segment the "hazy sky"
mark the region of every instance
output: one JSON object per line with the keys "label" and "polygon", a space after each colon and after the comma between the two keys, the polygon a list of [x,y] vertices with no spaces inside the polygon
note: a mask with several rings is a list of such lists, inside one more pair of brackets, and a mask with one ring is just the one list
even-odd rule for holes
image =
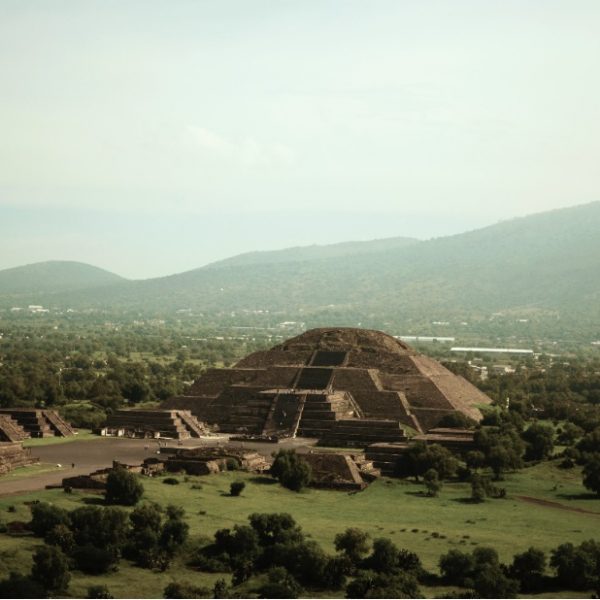
{"label": "hazy sky", "polygon": [[424,238],[455,233],[519,215],[600,199],[600,2],[596,0],[393,0],[389,1],[181,0],[0,0],[0,269],[46,259],[80,259],[134,278],[183,271],[242,251],[400,235]]}

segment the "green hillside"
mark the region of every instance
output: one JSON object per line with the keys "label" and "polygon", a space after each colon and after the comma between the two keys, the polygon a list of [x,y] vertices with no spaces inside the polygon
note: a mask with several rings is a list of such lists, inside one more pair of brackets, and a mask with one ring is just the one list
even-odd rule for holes
{"label": "green hillside", "polygon": [[593,324],[600,321],[600,202],[590,204],[519,218],[467,233],[420,242],[389,240],[244,255],[181,274],[142,281],[127,281],[89,291],[54,295],[54,302],[126,309],[165,311],[188,308],[204,311],[247,311],[264,310],[306,314],[327,310],[336,314],[339,322],[361,320],[375,314],[380,321],[400,315],[410,319],[425,315],[437,317],[468,317],[513,310],[540,312],[552,319],[570,319]]}
{"label": "green hillside", "polygon": [[328,245],[314,245],[303,247],[297,247],[273,251],[249,252],[210,264],[209,268],[220,268],[225,267],[283,263],[340,258],[351,256],[391,251],[409,246],[418,243],[418,239],[403,237],[390,238],[367,241],[359,241],[345,242]]}
{"label": "green hillside", "polygon": [[121,282],[126,280],[115,274],[88,264],[72,261],[48,261],[7,269],[0,271],[0,295],[31,295],[60,292],[88,288],[95,288]]}

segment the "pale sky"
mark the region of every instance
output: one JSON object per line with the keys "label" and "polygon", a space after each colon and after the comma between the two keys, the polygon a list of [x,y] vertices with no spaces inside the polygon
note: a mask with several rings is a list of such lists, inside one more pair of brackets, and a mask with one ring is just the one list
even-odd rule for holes
{"label": "pale sky", "polygon": [[600,200],[600,3],[596,0],[415,0],[411,1],[241,0],[1,0],[0,5],[0,269],[48,259],[79,259],[130,277],[151,277],[185,270],[244,251],[402,235],[423,238],[456,233],[519,215]]}

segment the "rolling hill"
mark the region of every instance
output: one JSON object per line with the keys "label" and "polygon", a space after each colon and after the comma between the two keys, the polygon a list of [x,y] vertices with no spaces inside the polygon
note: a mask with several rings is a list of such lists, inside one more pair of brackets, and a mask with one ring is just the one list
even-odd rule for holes
{"label": "rolling hill", "polygon": [[180,274],[141,281],[118,281],[106,286],[66,294],[58,290],[53,299],[58,304],[64,304],[162,312],[185,308],[211,312],[268,310],[289,313],[335,310],[338,315],[376,315],[382,319],[403,315],[408,318],[421,315],[468,316],[510,310],[540,311],[595,323],[600,315],[600,202],[510,220],[466,233],[419,242],[405,238],[247,254]]}
{"label": "rolling hill", "polygon": [[83,289],[96,288],[125,281],[122,277],[100,268],[88,264],[72,261],[48,261],[2,270],[0,272],[0,295],[31,295],[62,292]]}

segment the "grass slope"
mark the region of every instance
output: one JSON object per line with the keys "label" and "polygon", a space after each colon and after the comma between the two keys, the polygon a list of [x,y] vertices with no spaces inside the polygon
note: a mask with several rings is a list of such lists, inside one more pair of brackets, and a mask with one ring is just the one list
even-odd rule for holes
{"label": "grass slope", "polygon": [[[600,499],[589,497],[581,486],[579,470],[565,471],[552,464],[544,463],[510,476],[504,484],[509,493],[505,500],[490,500],[476,506],[465,501],[471,488],[465,484],[447,484],[437,499],[422,496],[422,486],[407,481],[380,479],[361,493],[344,493],[310,489],[299,494],[288,491],[264,478],[242,473],[224,473],[217,476],[193,478],[176,486],[165,486],[160,479],[144,479],[146,498],[164,504],[172,503],[185,507],[191,530],[191,544],[201,536],[211,536],[217,529],[247,522],[247,516],[254,512],[290,512],[310,536],[332,553],[334,536],[349,526],[361,527],[375,537],[388,537],[400,546],[417,552],[428,569],[435,570],[439,556],[451,548],[471,550],[478,545],[491,545],[498,550],[502,560],[507,561],[516,553],[534,545],[547,551],[566,541],[577,543],[600,535]],[[199,585],[212,585],[218,576],[190,571],[180,558],[165,574],[156,574],[123,563],[117,575],[89,577],[74,572],[70,593],[82,597],[87,586],[96,583],[106,583],[116,597],[161,597],[163,587],[172,579],[183,579]],[[68,495],[56,490],[46,490],[38,493],[0,499],[0,520],[5,521],[16,519],[29,520],[29,509],[23,502],[34,499],[45,500],[70,508],[82,505],[87,495],[76,493]],[[40,541],[30,538],[14,538],[0,534],[0,576],[4,576],[10,569],[27,570],[31,563],[31,551]],[[542,507],[519,500],[516,496],[529,496],[549,500],[571,508],[581,508],[598,514],[580,513],[553,507]],[[228,497],[229,484],[235,479],[242,479],[248,484],[241,497]],[[429,595],[439,595],[443,590],[429,589]],[[191,488],[194,483],[203,485],[201,490]],[[12,504],[16,512],[6,512]],[[572,592],[565,597],[575,597]]]}

